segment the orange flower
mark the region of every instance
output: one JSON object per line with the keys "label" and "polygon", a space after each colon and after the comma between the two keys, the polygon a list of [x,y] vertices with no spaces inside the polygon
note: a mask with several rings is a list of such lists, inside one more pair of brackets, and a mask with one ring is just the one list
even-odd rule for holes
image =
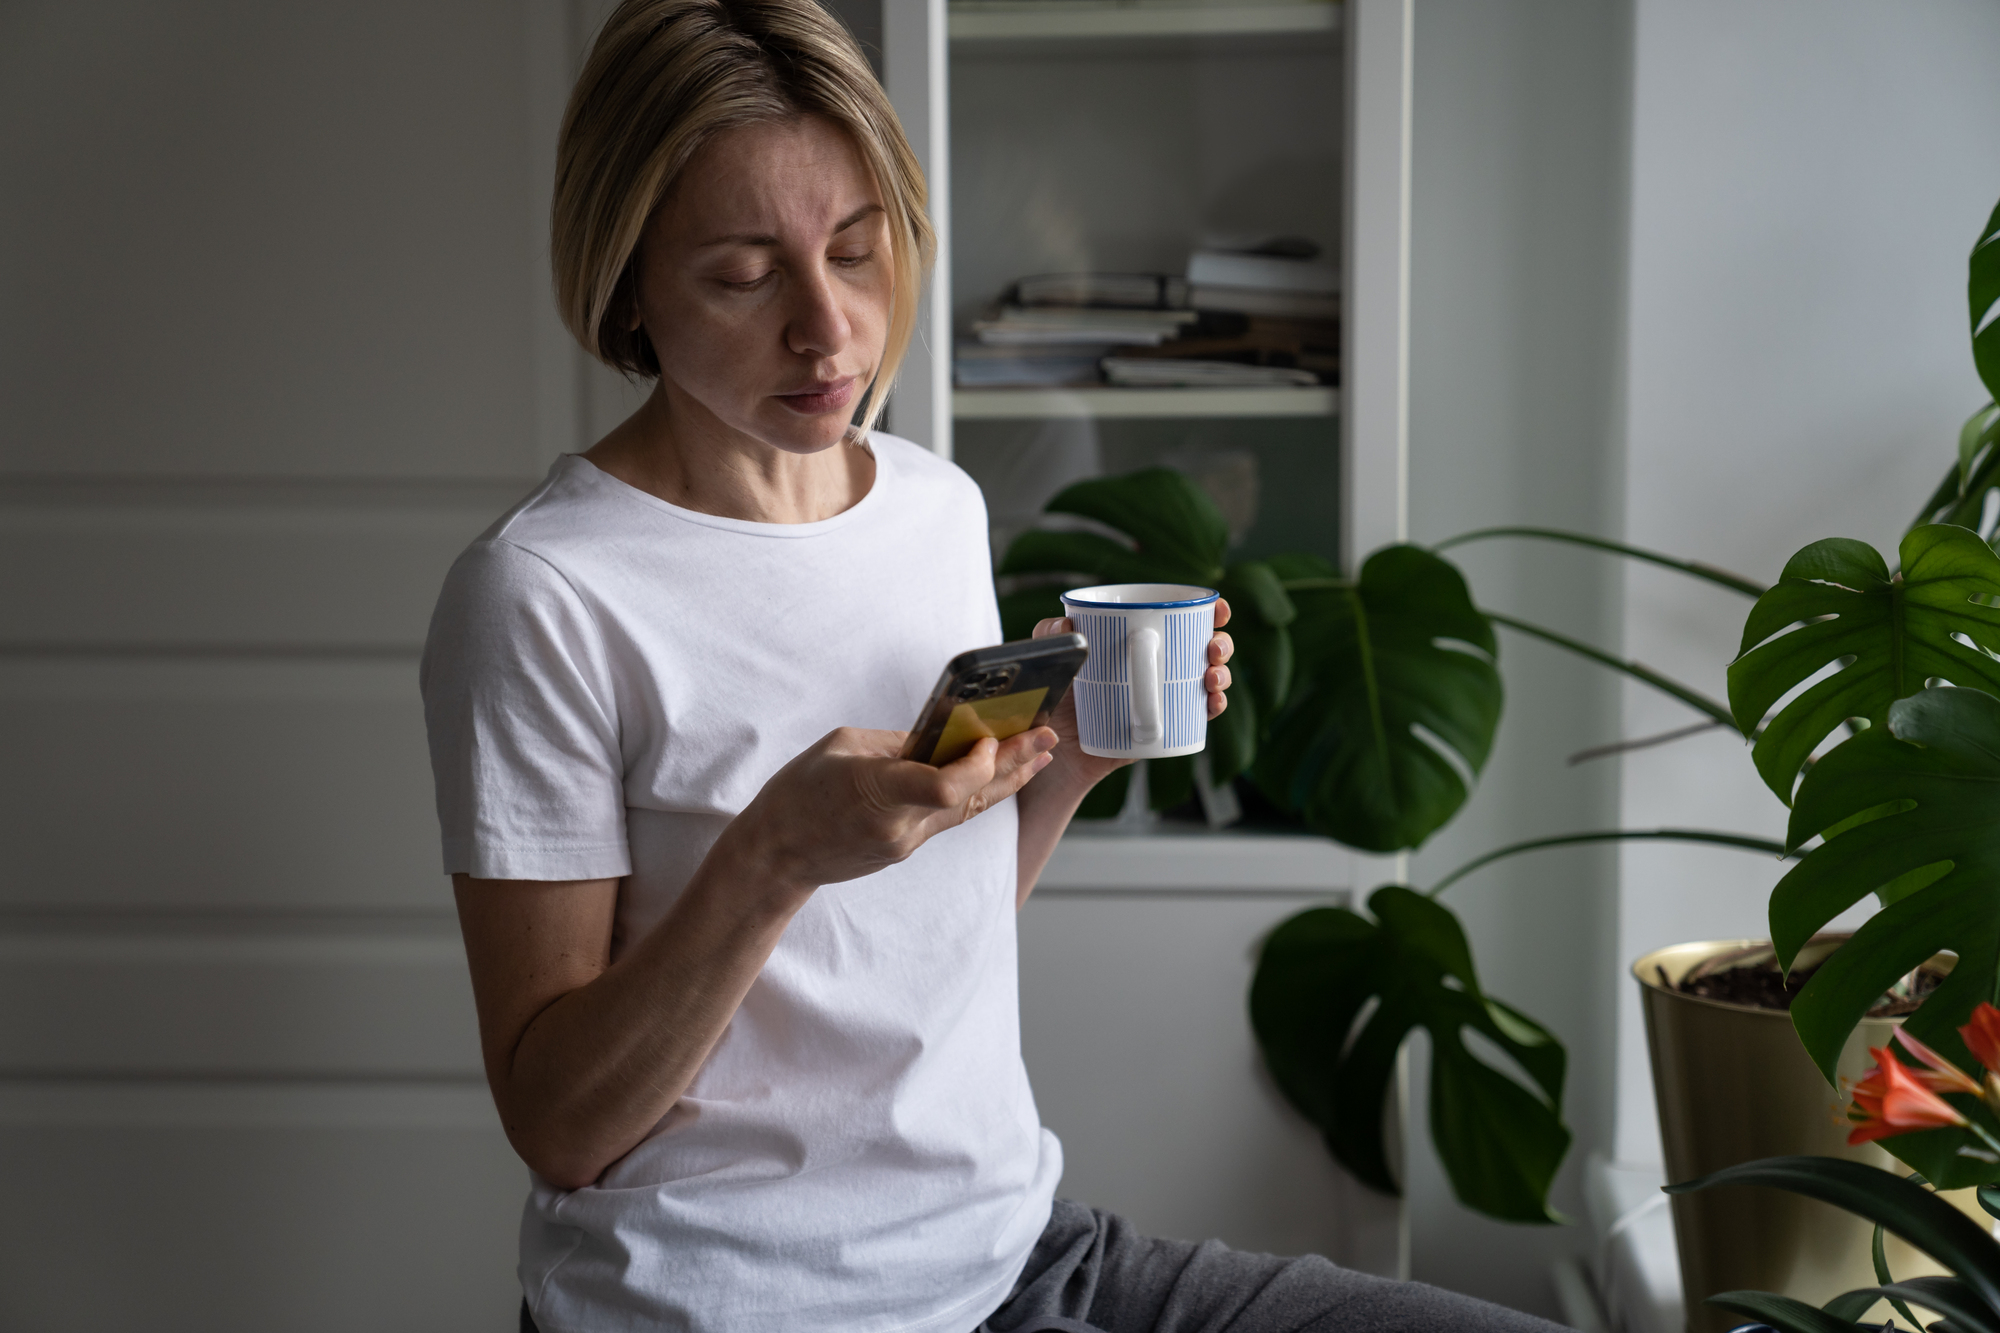
{"label": "orange flower", "polygon": [[[1938,1093],[1952,1092],[1977,1096],[1981,1095],[1980,1086],[1960,1069],[1931,1048],[1909,1034],[1905,1028],[1898,1027],[1892,1037],[1927,1067],[1929,1072],[1917,1071],[1916,1077],[1930,1091]],[[2000,1018],[2000,1011],[1995,1011],[1996,1018]]]}
{"label": "orange flower", "polygon": [[1902,1063],[1887,1048],[1871,1048],[1877,1067],[1855,1087],[1848,1117],[1854,1125],[1848,1140],[1850,1146],[1915,1130],[1967,1126],[1967,1119],[1926,1086],[1926,1079],[1939,1080],[1938,1073],[1924,1074]]}
{"label": "orange flower", "polygon": [[2000,1010],[1989,1003],[1981,1002],[1972,1014],[1969,1023],[1959,1029],[1960,1035],[1969,1049],[1991,1073],[2000,1073]]}

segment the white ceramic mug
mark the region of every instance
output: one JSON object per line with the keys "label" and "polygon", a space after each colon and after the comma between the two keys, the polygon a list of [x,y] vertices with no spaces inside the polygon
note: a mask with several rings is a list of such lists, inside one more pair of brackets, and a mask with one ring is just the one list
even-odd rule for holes
{"label": "white ceramic mug", "polygon": [[1205,747],[1208,701],[1203,684],[1218,592],[1212,589],[1180,584],[1119,584],[1081,588],[1061,594],[1067,615],[1089,644],[1089,658],[1073,683],[1082,749],[1093,756],[1120,758],[1163,758],[1197,753]]}

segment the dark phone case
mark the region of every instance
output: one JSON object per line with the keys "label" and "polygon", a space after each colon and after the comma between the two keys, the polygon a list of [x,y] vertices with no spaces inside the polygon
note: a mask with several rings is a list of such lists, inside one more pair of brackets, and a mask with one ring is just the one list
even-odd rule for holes
{"label": "dark phone case", "polygon": [[[1045,724],[1089,654],[1082,634],[1069,634],[1000,644],[960,654],[948,663],[901,752],[903,757],[942,766],[963,755],[976,740],[988,735],[1001,740]],[[952,729],[953,714],[964,706],[957,729]],[[1032,704],[1024,697],[1041,690],[1043,696]]]}

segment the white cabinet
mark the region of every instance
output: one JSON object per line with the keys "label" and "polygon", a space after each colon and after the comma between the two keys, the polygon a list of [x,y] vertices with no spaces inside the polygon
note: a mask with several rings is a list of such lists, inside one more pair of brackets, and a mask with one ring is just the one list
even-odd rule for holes
{"label": "white cabinet", "polygon": [[1317,1252],[1362,1270],[1395,1275],[1407,1268],[1407,1235],[1397,1203],[1358,1184],[1335,1165],[1313,1127],[1286,1105],[1260,1064],[1248,1026],[1246,998],[1257,947],[1273,925],[1310,904],[1348,901],[1354,859],[1320,838],[1182,832],[1136,836],[1098,828],[1067,837],[1020,916],[1023,1050],[1044,1122],[1063,1140],[1066,1166],[1061,1193],[1123,1215],[1148,1234],[1223,1241],[1238,1248],[1277,1253]]}
{"label": "white cabinet", "polygon": [[[934,322],[892,407],[891,425],[954,457],[986,488],[997,553],[1069,481],[1159,463],[1189,472],[1219,500],[1243,554],[1313,549],[1351,568],[1359,555],[1405,535],[1411,10],[1408,0],[1186,3],[1151,0],[885,0],[883,42],[889,90],[928,166],[949,232],[928,309]],[[1344,1177],[1306,1123],[1282,1103],[1258,1064],[1244,1003],[1256,945],[1273,924],[1312,901],[1338,901],[1393,876],[1393,867],[1302,836],[1222,834],[1181,825],[1134,836],[1129,830],[1079,829],[1068,837],[1022,917],[1023,1045],[1045,1119],[1067,1145],[1066,1194],[1128,1214],[1143,1229],[1281,1251],[1316,1250],[1374,1272],[1404,1271],[1408,1250],[1400,1207]],[[943,411],[948,311],[960,329],[1019,278],[1044,272],[1181,272],[1191,250],[1226,233],[1303,236],[1340,268],[1341,364],[1338,384],[1258,388],[958,387]]]}

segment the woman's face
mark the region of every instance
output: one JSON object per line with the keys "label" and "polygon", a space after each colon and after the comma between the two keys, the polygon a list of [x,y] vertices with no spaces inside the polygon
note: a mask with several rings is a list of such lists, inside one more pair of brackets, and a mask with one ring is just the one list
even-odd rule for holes
{"label": "woman's face", "polygon": [[638,315],[661,364],[661,387],[677,419],[701,429],[723,428],[792,453],[813,453],[839,442],[883,355],[892,298],[890,239],[879,189],[847,134],[827,120],[808,116],[739,128],[716,136],[692,159],[668,199],[649,220],[638,251]]}

